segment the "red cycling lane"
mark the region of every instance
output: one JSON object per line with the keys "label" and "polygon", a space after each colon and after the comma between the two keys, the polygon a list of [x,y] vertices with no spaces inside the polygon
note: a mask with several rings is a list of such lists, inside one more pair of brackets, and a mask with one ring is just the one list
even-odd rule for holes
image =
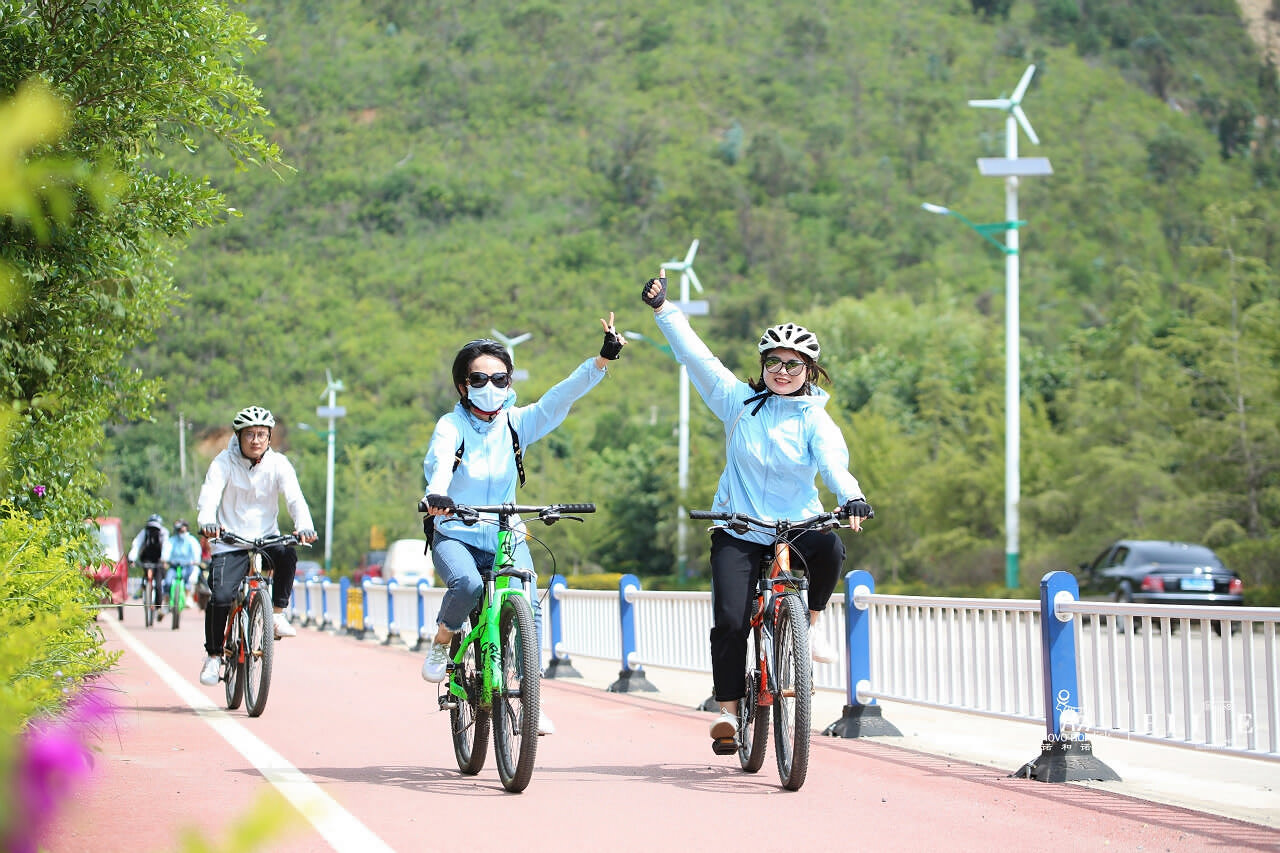
{"label": "red cycling lane", "polygon": [[588,850],[712,849],[729,842],[763,849],[981,850],[1028,845],[1043,849],[1277,849],[1280,834],[1271,829],[1077,786],[1008,778],[999,771],[870,741],[814,737],[808,780],[799,793],[780,789],[771,754],[759,774],[743,774],[734,759],[713,756],[706,733],[709,715],[633,694],[615,694],[571,680],[543,681],[544,706],[556,724],[557,734],[541,738],[533,782],[520,796],[503,791],[490,755],[483,772],[470,778],[457,772],[445,713],[436,710],[437,688],[419,679],[420,655],[307,629],[277,645],[268,707],[260,719],[224,710],[222,687],[200,687],[202,613],[188,612],[181,630],[142,627],[140,613],[131,609],[124,622],[105,625],[109,647],[124,651],[120,666],[108,677],[122,711],[102,740],[96,779],[60,819],[48,851],[178,850],[183,831],[195,831],[217,845],[225,842],[232,825],[273,790],[285,794],[273,807],[295,819],[286,833],[260,848],[273,851]]}

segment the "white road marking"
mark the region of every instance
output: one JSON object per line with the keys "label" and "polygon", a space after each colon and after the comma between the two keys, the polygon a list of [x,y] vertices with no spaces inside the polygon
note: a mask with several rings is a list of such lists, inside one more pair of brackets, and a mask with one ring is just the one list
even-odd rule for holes
{"label": "white road marking", "polygon": [[294,766],[215,704],[114,620],[104,620],[131,651],[136,654],[219,734],[261,773],[315,828],[335,850],[344,853],[394,853],[393,849]]}

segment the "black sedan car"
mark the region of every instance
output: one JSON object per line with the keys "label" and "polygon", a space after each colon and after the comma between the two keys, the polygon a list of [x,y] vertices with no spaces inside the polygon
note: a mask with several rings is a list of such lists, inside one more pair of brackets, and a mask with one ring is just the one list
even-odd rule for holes
{"label": "black sedan car", "polygon": [[1180,542],[1149,540],[1120,540],[1107,547],[1092,563],[1081,564],[1082,574],[1079,580],[1084,591],[1107,595],[1114,601],[1126,603],[1175,604],[1210,606],[1242,605],[1242,579],[1223,564],[1216,554],[1205,546]]}

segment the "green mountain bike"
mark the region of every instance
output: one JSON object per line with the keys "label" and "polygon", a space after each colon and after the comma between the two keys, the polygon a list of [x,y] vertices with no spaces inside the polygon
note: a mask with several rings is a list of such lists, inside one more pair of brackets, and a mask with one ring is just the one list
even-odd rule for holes
{"label": "green mountain bike", "polygon": [[185,578],[185,567],[175,564],[175,576],[169,590],[169,605],[171,616],[171,630],[179,630],[180,614],[187,606],[186,600],[187,598]]}
{"label": "green mountain bike", "polygon": [[[479,604],[452,640],[447,680],[441,684],[448,687],[439,697],[439,709],[449,711],[453,744],[458,767],[465,774],[476,775],[484,766],[488,736],[492,727],[495,758],[503,788],[515,794],[524,790],[531,780],[537,750],[540,707],[540,639],[537,634],[531,602],[535,593],[533,572],[515,567],[517,536],[512,520],[519,514],[534,515],[547,526],[564,519],[583,521],[572,514],[596,512],[594,504],[568,504],[544,506],[504,505],[485,506],[455,505],[453,514],[469,526],[481,522],[498,524],[498,546],[492,567],[481,572],[483,591]],[[481,518],[481,514],[496,515],[498,520]],[[417,508],[425,513],[425,500]]]}

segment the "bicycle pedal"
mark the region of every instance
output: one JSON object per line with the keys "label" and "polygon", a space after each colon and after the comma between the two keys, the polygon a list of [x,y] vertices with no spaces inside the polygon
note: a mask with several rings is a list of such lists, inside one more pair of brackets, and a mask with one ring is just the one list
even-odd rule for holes
{"label": "bicycle pedal", "polygon": [[737,743],[735,738],[719,738],[713,739],[712,744],[713,752],[717,755],[732,755],[738,752],[738,748]]}

